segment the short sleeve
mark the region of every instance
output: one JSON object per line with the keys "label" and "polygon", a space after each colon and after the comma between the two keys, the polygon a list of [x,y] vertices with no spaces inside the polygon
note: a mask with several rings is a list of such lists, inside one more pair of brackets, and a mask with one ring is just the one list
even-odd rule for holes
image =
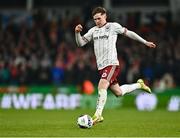
{"label": "short sleeve", "polygon": [[123,34],[124,33],[126,28],[121,26],[119,23],[113,23],[113,27],[115,32],[118,34]]}
{"label": "short sleeve", "polygon": [[92,40],[93,36],[93,32],[94,28],[92,28],[83,36],[83,40],[84,39],[89,42],[90,41]]}

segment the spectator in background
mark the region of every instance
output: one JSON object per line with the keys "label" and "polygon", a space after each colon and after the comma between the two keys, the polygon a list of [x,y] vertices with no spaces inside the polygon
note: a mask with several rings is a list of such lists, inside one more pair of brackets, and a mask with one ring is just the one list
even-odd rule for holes
{"label": "spectator in background", "polygon": [[9,83],[10,79],[10,71],[8,67],[8,63],[1,62],[0,67],[0,77],[1,83],[5,84],[8,83]]}
{"label": "spectator in background", "polygon": [[53,84],[58,85],[59,85],[63,82],[64,78],[64,65],[61,58],[63,57],[59,56],[59,58],[58,56],[55,62],[55,65],[52,69],[51,71],[52,75],[52,80]]}

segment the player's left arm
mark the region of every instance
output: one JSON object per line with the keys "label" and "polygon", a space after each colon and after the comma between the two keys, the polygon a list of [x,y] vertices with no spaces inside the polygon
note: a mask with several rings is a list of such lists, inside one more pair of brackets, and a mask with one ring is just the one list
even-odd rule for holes
{"label": "player's left arm", "polygon": [[123,36],[124,35],[130,38],[138,41],[142,43],[151,48],[155,48],[156,46],[153,42],[147,41],[140,36],[134,32],[129,30],[126,28],[124,30]]}

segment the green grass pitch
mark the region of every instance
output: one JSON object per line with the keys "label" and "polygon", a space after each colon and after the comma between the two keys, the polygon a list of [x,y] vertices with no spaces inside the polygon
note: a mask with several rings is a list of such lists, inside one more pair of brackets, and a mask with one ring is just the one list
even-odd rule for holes
{"label": "green grass pitch", "polygon": [[14,110],[12,109],[8,110],[4,110],[0,109],[0,137],[6,137],[4,136],[15,137],[46,137],[53,136],[51,137],[61,136],[68,137],[72,136],[79,137],[123,137],[127,136],[136,137],[152,137],[156,136],[167,137],[174,137],[172,136],[179,137],[180,135],[180,112],[169,112],[165,110],[159,109],[151,112],[145,111],[140,112],[135,109],[131,108],[122,108],[118,109],[109,109],[104,111],[104,118],[105,118],[104,122],[96,125],[89,129],[79,129],[76,123],[78,115],[84,114],[88,114],[92,115],[95,110],[84,110],[80,109],[72,110],[56,110],[48,111],[40,109],[36,110]]}

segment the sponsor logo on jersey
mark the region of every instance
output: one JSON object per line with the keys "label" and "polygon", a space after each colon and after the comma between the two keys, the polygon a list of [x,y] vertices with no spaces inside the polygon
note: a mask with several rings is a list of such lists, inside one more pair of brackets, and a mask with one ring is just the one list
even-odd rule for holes
{"label": "sponsor logo on jersey", "polygon": [[109,25],[105,27],[105,30],[107,33],[110,29],[110,25]]}
{"label": "sponsor logo on jersey", "polygon": [[104,39],[108,39],[110,37],[108,35],[105,35],[101,36],[93,37],[93,40]]}

